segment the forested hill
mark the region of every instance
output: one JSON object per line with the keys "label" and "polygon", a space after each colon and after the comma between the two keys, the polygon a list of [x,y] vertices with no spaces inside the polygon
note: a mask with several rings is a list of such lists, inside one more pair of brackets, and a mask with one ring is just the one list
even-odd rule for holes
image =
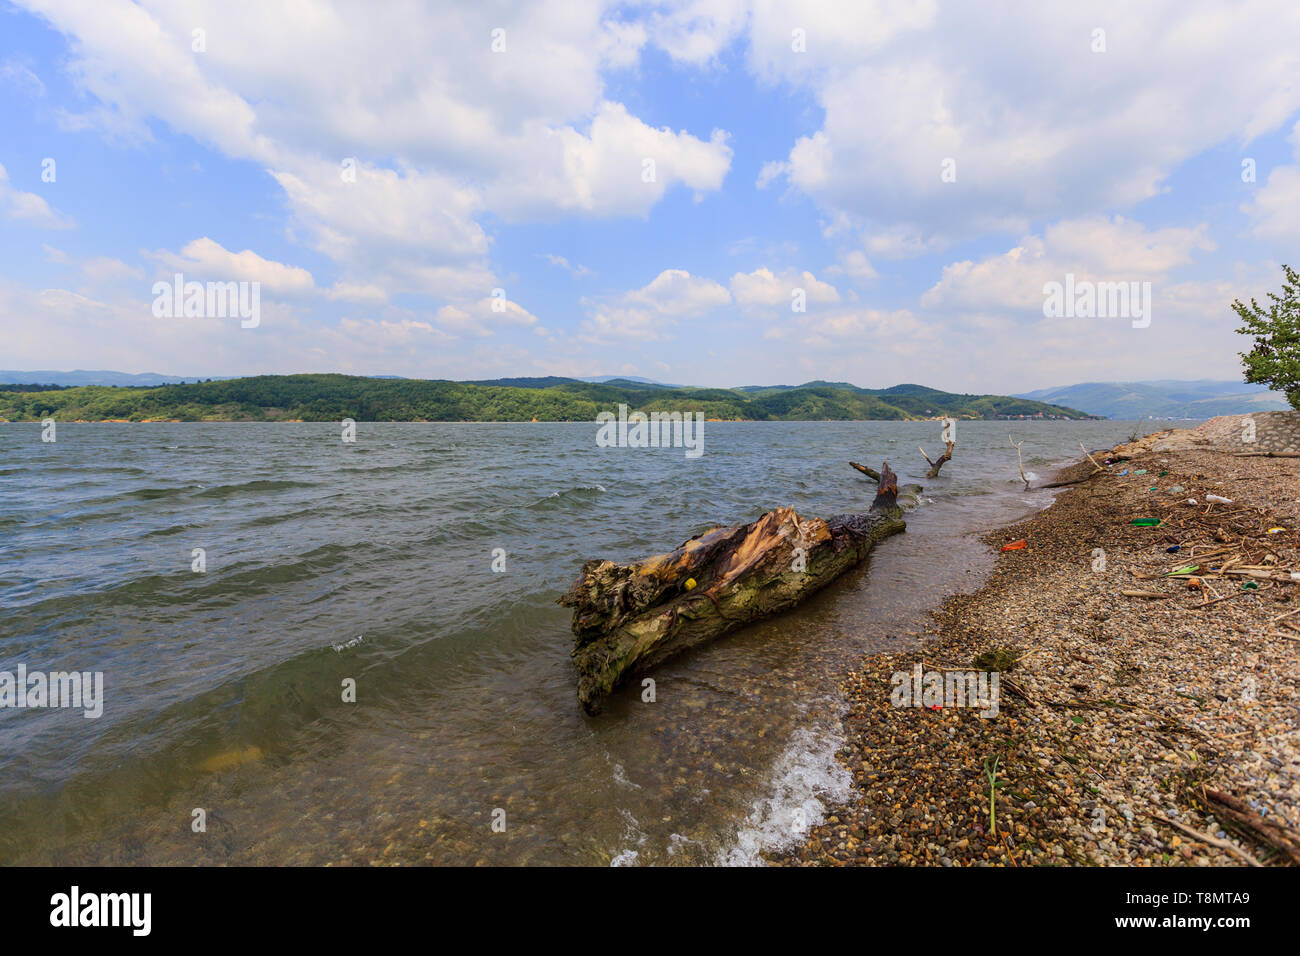
{"label": "forested hill", "polygon": [[344,418],[367,421],[594,421],[598,412],[615,410],[620,403],[644,411],[702,412],[706,418],[724,420],[908,420],[949,416],[972,419],[1025,418],[1082,419],[1092,417],[1076,410],[1028,399],[991,395],[954,394],[910,384],[875,390],[839,383],[816,382],[798,386],[723,388],[685,388],[622,380],[594,383],[561,378],[525,378],[472,382],[361,377],[331,374],[261,376],[155,387],[89,386],[24,390],[21,384],[0,392],[0,420],[31,421],[51,417],[59,421],[148,420],[215,421],[337,421]]}

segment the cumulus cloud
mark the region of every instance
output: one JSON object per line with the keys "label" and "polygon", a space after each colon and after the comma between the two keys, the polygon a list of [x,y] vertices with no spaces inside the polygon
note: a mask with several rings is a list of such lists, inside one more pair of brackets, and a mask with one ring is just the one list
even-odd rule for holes
{"label": "cumulus cloud", "polygon": [[251,250],[244,250],[238,253],[230,252],[210,238],[204,237],[188,242],[178,254],[161,249],[149,256],[168,271],[185,274],[188,281],[247,281],[260,283],[264,291],[283,295],[306,294],[316,291],[312,274],[304,269],[266,259]]}
{"label": "cumulus cloud", "polygon": [[778,275],[767,268],[760,268],[750,273],[737,273],[730,279],[730,292],[739,306],[750,308],[769,308],[781,307],[789,311],[796,290],[801,290],[806,304],[822,304],[840,302],[840,295],[834,286],[818,279],[808,271],[797,272],[790,270]]}
{"label": "cumulus cloud", "polygon": [[1294,244],[1300,240],[1300,121],[1292,130],[1290,140],[1295,148],[1296,164],[1278,166],[1270,172],[1265,183],[1243,208],[1251,220],[1251,235],[1263,240]]}
{"label": "cumulus cloud", "polygon": [[1044,283],[1064,281],[1065,274],[1074,274],[1078,280],[1117,282],[1161,280],[1177,267],[1191,263],[1196,252],[1215,249],[1205,227],[1148,229],[1139,223],[1119,217],[1088,217],[1055,223],[1040,236],[1027,236],[1006,252],[977,261],[965,260],[945,266],[939,281],[920,298],[926,308],[943,306],[975,312],[982,309],[1013,309],[1037,311],[1041,315]]}
{"label": "cumulus cloud", "polygon": [[662,272],[645,286],[599,302],[583,300],[588,307],[588,316],[583,325],[585,337],[589,340],[631,339],[652,340],[667,337],[669,331],[680,319],[699,317],[731,302],[731,294],[725,287],[710,279],[692,275],[684,270],[670,269]]}
{"label": "cumulus cloud", "polygon": [[[821,128],[798,139],[784,157],[774,158],[759,178],[766,183],[779,176],[826,208],[848,213],[864,226],[900,227],[916,236],[912,251],[935,239],[963,238],[985,231],[1024,232],[1033,219],[1071,217],[1101,209],[1121,209],[1157,194],[1176,165],[1217,143],[1251,138],[1275,129],[1300,107],[1293,52],[1300,44],[1300,13],[1293,5],[1251,0],[1229,10],[1209,0],[1166,0],[1073,7],[1025,2],[993,18],[980,6],[957,2],[876,3],[859,0],[811,5],[794,13],[775,1],[756,3],[751,23],[750,68],[767,81],[807,90],[826,113]],[[791,34],[796,27],[806,32],[806,53],[792,51]],[[1093,52],[1093,30],[1104,23],[1106,52]],[[1259,44],[1260,25],[1267,24],[1271,43]],[[942,176],[949,160],[953,177]]]}
{"label": "cumulus cloud", "polygon": [[436,322],[446,331],[459,335],[487,336],[493,334],[493,327],[509,325],[527,327],[537,325],[537,317],[517,303],[504,298],[489,296],[474,302],[461,305],[448,305],[438,310],[434,317]]}
{"label": "cumulus cloud", "polygon": [[[605,72],[634,66],[648,38],[645,24],[617,15],[595,0],[551,0],[509,9],[467,4],[428,17],[407,7],[322,2],[286,29],[282,11],[267,5],[210,2],[22,0],[70,40],[70,74],[92,99],[90,109],[63,117],[66,128],[97,128],[115,137],[148,142],[155,119],[229,156],[262,164],[282,188],[294,221],[311,245],[339,263],[344,283],[454,297],[492,288],[488,237],[481,222],[488,210],[509,222],[576,214],[594,217],[643,216],[671,189],[680,186],[701,195],[719,188],[732,159],[725,132],[714,130],[706,137],[649,126],[604,95]],[[203,52],[192,50],[196,23],[203,32]],[[643,178],[644,161],[654,161],[654,177]],[[350,158],[352,179],[340,168]]]}

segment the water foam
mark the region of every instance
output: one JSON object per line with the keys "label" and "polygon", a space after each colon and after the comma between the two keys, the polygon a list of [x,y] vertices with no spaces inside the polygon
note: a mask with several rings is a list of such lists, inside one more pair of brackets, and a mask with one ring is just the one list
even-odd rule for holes
{"label": "water foam", "polygon": [[790,848],[803,842],[811,829],[824,821],[829,805],[848,803],[852,796],[851,775],[835,758],[844,740],[838,713],[829,723],[818,723],[796,730],[764,782],[764,795],[757,799],[738,831],[732,845],[720,850],[716,863],[727,866],[759,866],[764,864],[762,853]]}

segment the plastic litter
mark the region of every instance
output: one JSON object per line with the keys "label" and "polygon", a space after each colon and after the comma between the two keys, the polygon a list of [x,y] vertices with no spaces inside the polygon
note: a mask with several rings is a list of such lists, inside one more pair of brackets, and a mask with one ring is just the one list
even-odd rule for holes
{"label": "plastic litter", "polygon": [[1144,475],[1148,473],[1147,469],[1141,469],[1134,471],[1134,475]]}
{"label": "plastic litter", "polygon": [[1127,469],[1118,473],[1118,476],[1125,476],[1129,474],[1129,472]]}
{"label": "plastic litter", "polygon": [[1022,549],[1027,547],[1027,541],[1022,539],[1002,546],[1001,550],[1003,552]]}
{"label": "plastic litter", "polygon": [[1168,572],[1166,576],[1174,576],[1179,575],[1190,574],[1200,569],[1198,565],[1188,565]]}
{"label": "plastic litter", "polygon": [[1229,504],[1233,503],[1232,499],[1212,494],[1206,494],[1206,501],[1217,503]]}
{"label": "plastic litter", "polygon": [[1286,531],[1287,529],[1279,526],[1267,529],[1266,533],[1271,534],[1281,533]]}
{"label": "plastic litter", "polygon": [[1257,590],[1259,587],[1259,583],[1252,581],[1248,581],[1243,584],[1242,587],[1243,590]]}
{"label": "plastic litter", "polygon": [[1179,485],[1174,485],[1169,490],[1170,493],[1181,493],[1185,490],[1183,486]]}
{"label": "plastic litter", "polygon": [[1175,545],[1166,549],[1166,553],[1178,553],[1181,549],[1181,545]]}
{"label": "plastic litter", "polygon": [[684,586],[687,591],[693,590],[697,585],[697,583],[694,578],[689,578],[684,582]]}
{"label": "plastic litter", "polygon": [[1132,519],[1131,524],[1144,527],[1157,526],[1161,523],[1161,520],[1157,518],[1135,518],[1137,519]]}

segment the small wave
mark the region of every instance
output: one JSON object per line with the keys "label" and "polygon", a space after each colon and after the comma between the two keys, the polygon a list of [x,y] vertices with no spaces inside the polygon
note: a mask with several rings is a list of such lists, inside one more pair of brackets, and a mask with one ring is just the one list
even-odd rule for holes
{"label": "small wave", "polygon": [[770,773],[765,786],[767,794],[757,799],[735,838],[733,845],[719,852],[717,863],[729,866],[763,866],[762,853],[795,846],[807,838],[809,831],[825,819],[827,804],[846,803],[851,797],[851,776],[835,757],[844,742],[842,734],[825,726],[798,729]]}
{"label": "small wave", "polygon": [[294,488],[305,488],[314,487],[314,483],[285,480],[272,480],[260,479],[238,484],[226,485],[219,485],[204,489],[196,493],[194,497],[206,498],[211,497],[226,497],[242,493],[276,491]]}
{"label": "small wave", "polygon": [[590,485],[583,485],[552,492],[545,497],[534,502],[533,507],[546,507],[572,500],[582,501],[590,499],[595,496],[606,492],[606,488],[598,483]]}
{"label": "small wave", "polygon": [[620,764],[615,764],[613,768],[613,778],[616,783],[625,788],[638,790],[642,789],[641,786],[629,780],[626,776],[623,766]]}
{"label": "small wave", "polygon": [[625,844],[635,842],[635,846],[628,845],[613,856],[610,862],[610,867],[636,866],[639,859],[639,852],[637,848],[645,844],[647,837],[636,818],[626,809],[620,809],[619,814],[623,819],[626,826],[624,838]]}
{"label": "small wave", "polygon": [[[124,493],[123,497],[145,500],[151,500],[176,496],[184,494],[197,486],[191,485],[171,488],[145,488],[132,490]],[[111,501],[114,499],[110,498],[103,501]]]}

